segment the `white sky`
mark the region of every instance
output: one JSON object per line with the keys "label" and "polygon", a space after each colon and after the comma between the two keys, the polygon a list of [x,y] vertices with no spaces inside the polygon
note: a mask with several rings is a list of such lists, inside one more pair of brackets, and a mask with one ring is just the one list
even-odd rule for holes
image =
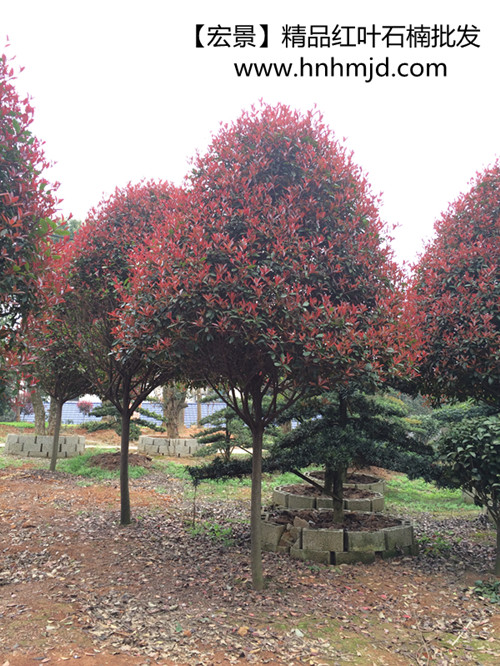
{"label": "white sky", "polygon": [[[367,176],[375,193],[382,193],[381,215],[387,222],[400,224],[393,243],[399,260],[413,260],[431,235],[434,221],[461,192],[468,189],[469,179],[500,156],[500,3],[490,0],[407,0],[301,0],[254,0],[250,2],[191,0],[183,3],[161,0],[80,2],[75,0],[0,0],[0,40],[11,39],[8,51],[25,70],[18,78],[18,90],[30,92],[35,110],[34,132],[45,141],[46,156],[56,163],[48,178],[60,181],[61,211],[83,220],[88,210],[117,187],[146,178],[166,179],[180,184],[196,151],[204,151],[220,122],[231,121],[260,98],[269,103],[282,102],[304,110],[316,105],[339,139],[343,138]],[[479,48],[387,48],[381,40],[375,47],[287,48],[281,43],[283,25],[304,25],[308,33],[311,25],[372,27],[383,33],[383,26],[477,26]],[[293,62],[298,69],[301,56],[309,62],[377,63],[389,56],[392,68],[403,62],[446,63],[447,77],[383,77],[368,83],[361,77],[237,78],[233,62]],[[254,25],[260,40],[260,24],[268,24],[269,48],[195,48],[195,24],[204,24],[200,37],[206,45],[208,27]]]}

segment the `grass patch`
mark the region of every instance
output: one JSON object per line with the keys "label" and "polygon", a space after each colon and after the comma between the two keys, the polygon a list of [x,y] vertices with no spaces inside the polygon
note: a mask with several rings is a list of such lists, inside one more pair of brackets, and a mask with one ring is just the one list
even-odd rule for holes
{"label": "grass patch", "polygon": [[[98,454],[109,453],[109,449],[96,449],[92,451],[76,457],[59,460],[57,464],[57,470],[77,476],[98,480],[102,480],[119,478],[119,470],[106,470],[96,466],[92,465],[92,458]],[[149,473],[146,468],[139,466],[129,466],[129,477],[132,479],[141,477]]]}
{"label": "grass patch", "polygon": [[405,475],[398,475],[387,481],[385,496],[386,500],[386,510],[403,510],[409,513],[451,514],[455,513],[474,515],[478,513],[478,508],[463,501],[461,490],[439,488],[420,479],[409,480]]}
{"label": "grass patch", "polygon": [[30,422],[1,422],[0,420],[0,425],[6,426],[14,428],[27,428],[32,429],[35,427],[34,423]]}
{"label": "grass patch", "polygon": [[25,461],[20,459],[9,456],[0,455],[0,469],[3,469],[11,467],[19,467],[25,464]]}

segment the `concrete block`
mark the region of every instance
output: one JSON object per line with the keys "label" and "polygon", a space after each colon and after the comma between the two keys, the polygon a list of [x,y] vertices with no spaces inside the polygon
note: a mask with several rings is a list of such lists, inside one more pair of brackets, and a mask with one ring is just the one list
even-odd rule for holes
{"label": "concrete block", "polygon": [[383,529],[385,536],[385,548],[388,550],[393,550],[397,548],[407,547],[411,547],[414,542],[413,525],[402,525],[400,526],[391,527]]}
{"label": "concrete block", "polygon": [[285,525],[279,525],[268,522],[262,521],[262,545],[263,549],[273,552],[277,551],[280,540],[285,530]]}
{"label": "concrete block", "polygon": [[320,551],[314,550],[302,549],[291,547],[290,550],[290,555],[296,559],[299,559],[303,561],[311,561],[327,565],[331,564],[331,555],[330,551]]}
{"label": "concrete block", "polygon": [[155,455],[159,453],[159,449],[158,445],[152,444],[143,444],[141,449],[140,450],[142,453],[151,454]]}
{"label": "concrete block", "polygon": [[370,512],[372,504],[370,499],[357,498],[355,499],[344,499],[344,509],[352,511],[357,511]]}
{"label": "concrete block", "polygon": [[36,437],[31,437],[29,440],[27,436],[23,436],[20,440],[23,445],[23,452],[28,455],[31,453],[37,453],[35,452],[42,453],[42,444],[36,442]]}
{"label": "concrete block", "polygon": [[333,506],[333,502],[332,498],[325,496],[321,496],[316,498],[316,508],[319,509],[327,509],[332,510]]}
{"label": "concrete block", "polygon": [[149,450],[144,447],[149,446],[153,444],[153,438],[148,436],[140,436],[139,438],[137,447],[139,452],[150,452]]}
{"label": "concrete block", "polygon": [[[49,456],[49,452],[47,451],[38,451],[32,450],[27,452],[27,456],[30,457],[44,458],[48,458]],[[26,451],[25,454],[26,456]]]}
{"label": "concrete block", "polygon": [[275,505],[283,507],[288,507],[288,501],[289,493],[284,492],[279,487],[273,490],[272,503]]}
{"label": "concrete block", "polygon": [[297,495],[289,493],[288,498],[288,509],[311,509],[315,508],[316,503],[316,499],[313,497]]}
{"label": "concrete block", "polygon": [[374,512],[381,512],[384,510],[385,504],[385,500],[384,496],[380,496],[382,497],[374,497],[371,501],[371,506],[372,504],[371,511]]}
{"label": "concrete block", "polygon": [[344,551],[344,531],[341,529],[337,530],[325,529],[310,529],[304,528],[302,532],[302,545],[304,549],[320,551]]}
{"label": "concrete block", "polygon": [[4,452],[6,454],[20,455],[23,451],[23,444],[19,440],[19,436],[16,434],[8,434],[6,440]]}
{"label": "concrete block", "polygon": [[332,553],[332,564],[338,565],[342,564],[363,563],[369,564],[375,562],[375,552],[371,551],[359,552],[361,551],[352,551],[350,552],[336,552]]}
{"label": "concrete block", "polygon": [[347,546],[346,550],[351,551],[366,552],[375,551],[381,551],[385,549],[385,543],[386,543],[384,530],[379,530],[374,532],[363,532],[347,531]]}

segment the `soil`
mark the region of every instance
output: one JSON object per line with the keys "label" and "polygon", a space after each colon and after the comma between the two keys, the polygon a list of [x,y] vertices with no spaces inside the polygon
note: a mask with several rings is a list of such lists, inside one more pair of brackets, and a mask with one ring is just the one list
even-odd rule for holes
{"label": "soil", "polygon": [[269,512],[269,521],[278,524],[288,524],[293,525],[297,517],[307,522],[312,529],[345,529],[351,531],[374,531],[403,524],[401,520],[384,514],[374,513],[370,514],[366,513],[348,512],[344,512],[344,521],[341,523],[336,523],[333,519],[333,512],[328,510],[319,510],[309,509],[293,510],[284,509]]}
{"label": "soil", "polygon": [[[325,495],[321,492],[319,488],[306,484],[292,484],[294,485],[282,486],[281,491],[297,495],[301,495],[311,497],[324,497]],[[370,499],[377,496],[378,494],[374,492],[352,488],[344,488],[343,495],[344,499]]]}
{"label": "soil", "polygon": [[267,588],[261,593],[251,590],[248,500],[225,500],[197,491],[196,523],[193,527],[193,492],[190,484],[151,468],[146,476],[130,481],[133,522],[127,526],[119,525],[119,481],[95,481],[38,468],[35,462],[20,460],[0,471],[0,666],[26,666],[36,663],[59,664],[76,661],[83,666],[135,666],[144,665],[223,666],[251,664],[329,666],[346,663],[383,666],[438,664],[496,664],[500,658],[500,608],[471,591],[476,579],[488,580],[492,568],[495,536],[482,517],[438,520],[422,515],[417,534],[430,540],[438,533],[451,545],[444,557],[438,549],[415,558],[402,558],[365,565],[330,567],[293,560],[283,554],[266,553],[262,556]]}
{"label": "soil", "polygon": [[[355,484],[353,483],[366,484],[370,484],[379,481],[381,477],[375,477],[367,474],[356,472],[352,472],[347,475],[345,483]],[[325,471],[316,470],[318,471],[312,471],[309,475],[313,478],[324,480],[325,476]]]}
{"label": "soil", "polygon": [[[91,461],[92,466],[107,470],[118,470],[120,467],[120,452],[111,452],[109,453],[103,453],[92,456]],[[150,468],[152,464],[152,458],[146,455],[142,454],[129,453],[128,460],[129,465],[134,466],[140,466],[146,468]]]}

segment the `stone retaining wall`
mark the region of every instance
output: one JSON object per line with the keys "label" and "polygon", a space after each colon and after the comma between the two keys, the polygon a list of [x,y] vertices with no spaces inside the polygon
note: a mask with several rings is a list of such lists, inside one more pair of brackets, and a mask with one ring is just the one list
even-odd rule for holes
{"label": "stone retaining wall", "polygon": [[170,457],[183,457],[193,455],[201,446],[196,439],[170,439],[163,437],[140,436],[138,444],[138,452],[154,455],[162,455]]}
{"label": "stone retaining wall", "polygon": [[[294,494],[283,490],[283,487],[278,487],[273,492],[273,504],[291,509],[333,509],[333,500],[326,496],[318,497]],[[368,512],[380,512],[384,510],[385,502],[383,495],[378,492],[370,491],[374,493],[372,498],[344,498],[343,505],[345,510]]]}
{"label": "stone retaining wall", "polygon": [[293,525],[280,525],[263,519],[262,526],[262,548],[267,551],[288,553],[294,558],[318,563],[338,565],[359,562],[369,563],[374,561],[377,556],[387,558],[402,555],[415,555],[418,551],[411,522],[402,519],[401,525],[370,531],[352,531],[341,529],[312,529],[304,521],[296,517]]}
{"label": "stone retaining wall", "polygon": [[[5,445],[5,454],[33,457],[47,458],[51,457],[52,452],[53,436],[18,434],[8,434]],[[85,437],[76,435],[60,436],[58,442],[58,458],[63,458],[74,457],[83,454],[85,449]]]}

